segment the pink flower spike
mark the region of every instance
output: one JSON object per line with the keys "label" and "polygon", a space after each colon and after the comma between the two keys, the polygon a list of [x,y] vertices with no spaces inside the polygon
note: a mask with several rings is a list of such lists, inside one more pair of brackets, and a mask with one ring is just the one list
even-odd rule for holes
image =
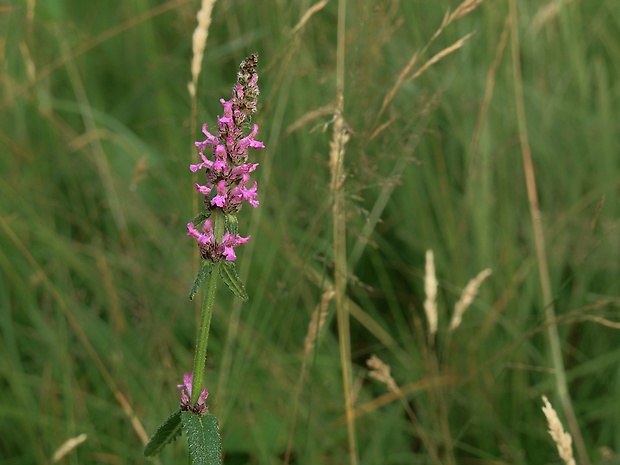
{"label": "pink flower spike", "polygon": [[[250,163],[249,155],[250,149],[264,149],[266,144],[256,139],[260,126],[251,123],[252,115],[257,111],[257,99],[259,94],[257,68],[259,55],[255,53],[242,62],[237,73],[237,81],[228,100],[220,99],[222,110],[217,118],[217,124],[212,124],[213,134],[209,132],[207,124],[202,125],[204,140],[195,142],[202,162],[189,165],[190,170],[195,173],[199,171],[205,175],[200,181],[192,180],[195,190],[203,196],[202,200],[203,210],[198,218],[219,218],[223,215],[236,216],[246,202],[255,207],[259,205],[257,193],[257,183],[252,181],[250,174],[257,169],[259,163]],[[218,225],[218,239],[214,235],[212,219],[187,225],[187,235],[193,237],[198,243],[198,251],[202,260],[209,260],[214,263],[236,259],[235,248],[250,239],[236,235],[226,234],[228,229],[238,229],[228,220],[221,233]],[[194,400],[199,396],[194,393]]]}

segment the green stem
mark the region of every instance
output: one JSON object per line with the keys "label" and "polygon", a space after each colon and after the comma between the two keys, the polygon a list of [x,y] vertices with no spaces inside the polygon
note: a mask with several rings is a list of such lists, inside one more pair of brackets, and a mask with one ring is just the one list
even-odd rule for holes
{"label": "green stem", "polygon": [[[192,406],[196,403],[204,387],[203,378],[206,360],[208,340],[212,316],[220,264],[214,262],[212,271],[206,279],[204,285],[205,292],[203,302],[193,367],[193,375],[191,401]],[[214,224],[214,234],[218,243],[222,238],[224,230],[224,216],[215,211],[213,216]]]}
{"label": "green stem", "polygon": [[590,461],[585,443],[573,406],[568,386],[554,303],[554,297],[551,284],[544,233],[538,196],[535,169],[527,132],[527,125],[521,68],[521,51],[519,41],[518,13],[516,0],[510,0],[510,8],[514,86],[517,119],[522,156],[522,161],[532,223],[537,265],[546,318],[548,325],[547,331],[557,390],[575,446],[579,460],[582,465],[590,465]]}
{"label": "green stem", "polygon": [[191,402],[192,405],[196,403],[203,389],[203,377],[206,360],[208,340],[217,283],[219,272],[219,263],[215,263],[211,272],[206,279],[205,286],[205,293],[201,313],[201,317],[194,360]]}

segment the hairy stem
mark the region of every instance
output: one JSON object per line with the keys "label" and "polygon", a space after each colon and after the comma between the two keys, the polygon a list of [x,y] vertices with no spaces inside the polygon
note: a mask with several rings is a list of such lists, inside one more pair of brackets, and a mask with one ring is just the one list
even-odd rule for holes
{"label": "hairy stem", "polygon": [[[206,279],[204,286],[205,292],[202,307],[193,368],[193,375],[191,399],[191,405],[195,404],[203,389],[203,377],[206,360],[208,340],[212,316],[215,297],[217,281],[219,278],[219,263],[214,263],[212,271]],[[214,215],[214,233],[217,240],[221,240],[223,234],[224,224],[224,217],[216,212]]]}

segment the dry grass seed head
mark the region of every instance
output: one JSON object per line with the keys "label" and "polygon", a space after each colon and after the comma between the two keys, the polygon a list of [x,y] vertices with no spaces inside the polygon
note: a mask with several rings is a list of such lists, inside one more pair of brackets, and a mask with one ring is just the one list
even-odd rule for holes
{"label": "dry grass seed head", "polygon": [[306,355],[312,351],[317,340],[324,325],[327,315],[330,301],[332,300],[335,294],[333,286],[330,286],[323,294],[320,303],[314,311],[311,318],[304,344],[304,354]]}
{"label": "dry grass seed head", "polygon": [[533,34],[538,34],[545,25],[556,18],[560,13],[563,8],[573,0],[553,0],[539,7],[531,23],[530,30]]}
{"label": "dry grass seed head", "polygon": [[375,355],[373,354],[367,361],[367,366],[370,368],[369,377],[378,381],[381,383],[386,385],[391,392],[398,392],[399,388],[392,377],[390,373],[390,366],[386,364]]}
{"label": "dry grass seed head", "polygon": [[447,20],[446,25],[463,17],[467,15],[473,11],[481,4],[483,0],[465,0],[449,15]]}
{"label": "dry grass seed head", "polygon": [[340,97],[334,113],[333,124],[333,134],[332,139],[329,144],[330,148],[330,156],[329,167],[332,175],[331,184],[331,191],[333,195],[339,192],[344,181],[343,166],[345,144],[349,141],[350,137],[345,128],[344,120],[341,109],[342,97]]}
{"label": "dry grass seed head", "polygon": [[196,94],[196,88],[200,71],[201,73],[202,61],[208,36],[208,30],[210,25],[212,10],[216,0],[203,0],[202,3],[201,8],[197,14],[198,24],[193,34],[192,41],[192,49],[193,53],[192,57],[191,66],[192,81],[188,85],[188,89],[191,97],[194,98]]}
{"label": "dry grass seed head", "polygon": [[295,27],[291,30],[291,35],[293,35],[300,31],[305,25],[311,17],[326,6],[329,0],[321,0],[313,5],[304,13],[299,21]]}
{"label": "dry grass seed head", "polygon": [[469,282],[463,291],[459,300],[456,304],[452,318],[448,330],[453,331],[461,324],[462,318],[466,310],[470,306],[478,292],[479,288],[484,280],[492,273],[491,269],[485,269]]}
{"label": "dry grass seed head", "polygon": [[418,77],[434,64],[438,62],[445,57],[450,54],[461,48],[466,42],[474,33],[468,33],[460,39],[451,45],[442,50],[429,59],[423,66],[414,73],[411,79],[414,79]]}
{"label": "dry grass seed head", "polygon": [[432,250],[428,250],[426,253],[426,259],[424,283],[426,298],[424,304],[424,308],[428,323],[429,334],[433,335],[437,332],[438,322],[437,301],[436,303],[438,283],[436,278],[434,260],[434,256]]}
{"label": "dry grass seed head", "polygon": [[53,455],[51,459],[51,463],[55,463],[59,462],[64,459],[67,455],[81,444],[87,440],[87,434],[81,434],[76,437],[66,440],[56,451]]}
{"label": "dry grass seed head", "polygon": [[559,455],[566,465],[575,465],[576,463],[573,456],[572,445],[572,439],[570,434],[564,431],[563,426],[556,412],[546,396],[542,396],[542,398],[544,405],[542,409],[548,423],[548,431],[557,447]]}

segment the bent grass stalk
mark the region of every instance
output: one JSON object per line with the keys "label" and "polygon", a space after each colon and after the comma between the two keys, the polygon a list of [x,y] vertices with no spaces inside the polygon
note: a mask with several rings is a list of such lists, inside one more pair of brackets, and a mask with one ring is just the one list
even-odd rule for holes
{"label": "bent grass stalk", "polygon": [[288,442],[283,461],[284,465],[289,465],[293,448],[293,436],[295,429],[301,393],[305,378],[308,359],[315,346],[316,342],[319,338],[327,317],[329,305],[335,294],[334,289],[332,285],[328,285],[322,296],[320,304],[313,311],[304,342],[304,350],[301,370],[297,384],[289,434]]}
{"label": "bent grass stalk", "polygon": [[372,355],[366,362],[369,369],[368,376],[373,379],[385,385],[389,391],[396,395],[403,406],[421,441],[426,448],[433,462],[437,465],[441,465],[442,462],[439,456],[437,449],[431,441],[407,400],[402,390],[392,377],[390,366],[384,362],[375,355]]}
{"label": "bent grass stalk", "polygon": [[517,0],[510,0],[510,4],[512,52],[512,64],[514,79],[514,93],[519,133],[519,138],[530,212],[531,216],[539,278],[546,318],[549,323],[547,335],[551,352],[551,359],[555,373],[556,388],[572,434],[580,461],[584,465],[589,465],[590,462],[585,444],[571,400],[562,354],[562,350],[557,325],[547,259],[545,252],[546,248],[536,184],[536,180],[526,123],[525,108],[520,61],[521,55],[519,42]]}

